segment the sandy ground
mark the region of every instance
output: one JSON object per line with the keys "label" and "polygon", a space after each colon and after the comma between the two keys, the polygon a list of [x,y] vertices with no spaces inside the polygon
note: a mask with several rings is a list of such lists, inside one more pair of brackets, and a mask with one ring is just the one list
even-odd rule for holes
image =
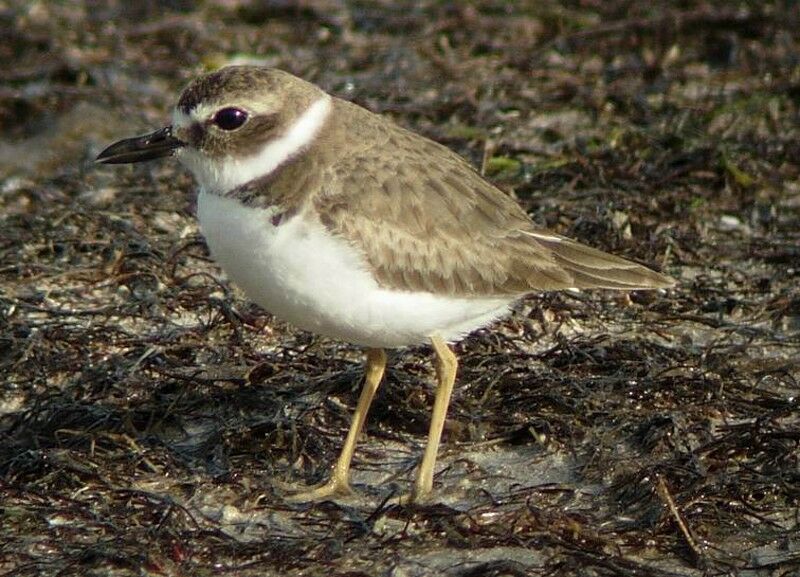
{"label": "sandy ground", "polygon": [[[795,2],[382,2],[218,0],[214,2],[0,2],[0,494],[0,576],[60,575],[597,576],[800,575],[800,384],[800,114],[800,16]],[[433,395],[429,349],[396,351],[356,456],[353,496],[316,504],[289,504],[286,487],[323,481],[344,437],[362,379],[362,350],[295,330],[249,303],[211,260],[195,223],[193,182],[173,161],[120,168],[96,166],[92,159],[110,141],[163,126],[179,90],[195,75],[230,62],[254,62],[284,68],[457,150],[521,203],[537,222],[563,234],[663,270],[680,281],[674,291],[626,296],[600,292],[533,295],[509,319],[458,344],[461,369],[446,427],[433,502],[418,506],[394,505],[393,497],[408,491],[423,446]]]}

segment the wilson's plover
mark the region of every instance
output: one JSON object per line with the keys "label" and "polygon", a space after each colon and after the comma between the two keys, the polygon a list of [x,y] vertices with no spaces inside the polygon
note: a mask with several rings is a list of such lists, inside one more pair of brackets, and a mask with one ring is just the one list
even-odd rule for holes
{"label": "wilson's plover", "polygon": [[347,438],[330,480],[325,485],[295,496],[297,500],[318,499],[349,490],[349,471],[355,445],[387,363],[384,349],[430,342],[436,355],[437,388],[427,443],[411,497],[421,501],[432,491],[435,460],[458,363],[448,344],[508,313],[510,305],[527,293],[571,288],[652,289],[673,286],[672,279],[633,262],[606,253],[537,227],[515,201],[483,178],[467,162],[447,148],[349,102],[332,97],[313,85],[278,69],[234,65],[196,79],[181,93],[170,126],[150,134],[117,142],[100,153],[98,161],[109,164],[137,162],[174,155],[193,173],[199,185],[198,218],[209,248],[229,277],[263,308],[302,329],[367,347],[366,378]]}

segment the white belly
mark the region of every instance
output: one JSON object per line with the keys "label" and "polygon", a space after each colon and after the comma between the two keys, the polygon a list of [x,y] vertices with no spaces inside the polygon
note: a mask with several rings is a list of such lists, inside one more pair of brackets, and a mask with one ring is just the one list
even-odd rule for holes
{"label": "white belly", "polygon": [[345,240],[330,235],[320,223],[296,215],[275,226],[271,220],[276,210],[248,208],[235,200],[201,192],[198,201],[198,216],[201,228],[212,254],[232,280],[244,290],[248,297],[271,313],[303,329],[364,346],[393,348],[426,342],[436,332],[448,341],[454,341],[504,315],[512,298],[457,298],[422,292],[397,291],[381,288],[367,270],[363,256]]}

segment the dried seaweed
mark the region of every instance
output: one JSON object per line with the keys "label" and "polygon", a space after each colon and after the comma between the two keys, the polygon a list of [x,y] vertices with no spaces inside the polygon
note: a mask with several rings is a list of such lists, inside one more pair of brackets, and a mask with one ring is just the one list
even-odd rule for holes
{"label": "dried seaweed", "polygon": [[[624,2],[338,2],[315,0],[295,2],[7,2],[0,14],[0,309],[0,575],[376,575],[782,575],[800,574],[800,409],[800,213],[798,107],[798,11],[792,3]],[[681,284],[666,294],[561,293],[531,296],[509,319],[458,344],[460,375],[445,431],[434,503],[399,507],[392,498],[407,491],[423,443],[432,401],[430,352],[425,347],[394,353],[356,456],[355,496],[309,506],[285,502],[285,484],[322,481],[344,437],[361,380],[361,350],[297,331],[250,304],[212,262],[195,223],[192,179],[172,163],[109,170],[91,162],[101,147],[116,138],[163,125],[179,88],[199,72],[238,57],[280,66],[448,145],[491,173],[543,225],[606,250],[667,269]]]}

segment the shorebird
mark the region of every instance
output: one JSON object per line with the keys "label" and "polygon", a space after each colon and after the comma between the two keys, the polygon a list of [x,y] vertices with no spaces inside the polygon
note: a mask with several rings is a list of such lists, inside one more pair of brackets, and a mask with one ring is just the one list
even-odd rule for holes
{"label": "shorebird", "polygon": [[567,289],[655,289],[673,286],[673,280],[644,266],[601,251],[536,226],[518,203],[482,177],[470,164],[449,149],[350,102],[332,97],[316,86],[281,70],[252,66],[231,66],[197,78],[184,89],[174,110],[171,125],[150,134],[120,141],[103,150],[97,161],[108,164],[131,163],[174,155],[194,176],[199,186],[197,214],[202,232],[215,259],[247,296],[266,310],[301,329],[367,347],[365,381],[344,446],[327,484],[294,496],[295,500],[315,500],[350,491],[349,474],[356,443],[386,366],[386,349],[429,343],[435,352],[437,386],[429,435],[410,499],[424,501],[432,492],[435,461],[457,369],[457,359],[448,345],[507,314],[514,302],[529,293]]}

